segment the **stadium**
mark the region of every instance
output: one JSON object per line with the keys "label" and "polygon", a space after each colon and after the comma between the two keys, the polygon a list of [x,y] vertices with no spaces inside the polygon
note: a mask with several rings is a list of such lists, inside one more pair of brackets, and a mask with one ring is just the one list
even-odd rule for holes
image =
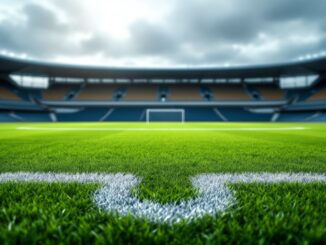
{"label": "stadium", "polygon": [[326,21],[325,17],[326,1],[282,0],[269,1],[235,0],[180,0],[176,1],[122,0],[117,1],[95,0],[2,0],[0,4],[0,244],[326,244]]}
{"label": "stadium", "polygon": [[89,121],[98,122],[109,121],[134,122],[157,121],[214,122],[322,122],[326,120],[326,87],[325,83],[326,65],[326,58],[313,60],[272,65],[225,68],[163,69],[121,68],[103,68],[74,66],[37,62],[1,57],[0,61],[1,83],[1,115],[0,120],[4,122],[58,122]]}
{"label": "stadium", "polygon": [[38,243],[42,240],[69,243],[206,243],[211,241],[220,243],[252,243],[257,236],[264,243],[284,243],[322,242],[326,239],[325,194],[325,125],[326,115],[325,59],[275,65],[220,69],[164,69],[94,68],[34,62],[2,57],[0,62],[1,76],[1,110],[0,193],[2,204],[0,240],[5,243],[27,242]]}

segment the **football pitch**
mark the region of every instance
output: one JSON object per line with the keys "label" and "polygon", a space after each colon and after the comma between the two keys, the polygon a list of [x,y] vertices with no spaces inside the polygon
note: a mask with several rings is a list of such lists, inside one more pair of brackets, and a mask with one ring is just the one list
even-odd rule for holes
{"label": "football pitch", "polygon": [[300,123],[87,123],[18,123],[14,124],[0,124],[0,243],[57,243],[143,244],[156,243],[166,244],[267,243],[325,243],[326,236],[326,124]]}

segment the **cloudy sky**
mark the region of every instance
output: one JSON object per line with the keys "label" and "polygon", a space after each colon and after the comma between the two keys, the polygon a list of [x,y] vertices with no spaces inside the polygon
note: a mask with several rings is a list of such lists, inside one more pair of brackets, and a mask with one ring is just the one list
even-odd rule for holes
{"label": "cloudy sky", "polygon": [[57,62],[111,66],[215,66],[243,65],[289,61],[326,55],[326,0],[161,0],[0,0],[0,54],[25,58]]}

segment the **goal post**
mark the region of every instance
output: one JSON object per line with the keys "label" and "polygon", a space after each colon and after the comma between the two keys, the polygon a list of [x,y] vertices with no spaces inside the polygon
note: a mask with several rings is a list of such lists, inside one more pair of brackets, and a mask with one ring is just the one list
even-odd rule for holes
{"label": "goal post", "polygon": [[146,109],[146,121],[147,123],[152,122],[185,122],[185,110],[183,109]]}

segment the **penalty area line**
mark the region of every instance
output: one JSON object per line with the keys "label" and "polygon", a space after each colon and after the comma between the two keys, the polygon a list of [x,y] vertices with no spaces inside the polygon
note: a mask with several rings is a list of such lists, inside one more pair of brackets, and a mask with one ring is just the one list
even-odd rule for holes
{"label": "penalty area line", "polygon": [[94,128],[88,127],[90,128],[72,127],[64,127],[60,128],[54,127],[17,127],[16,130],[37,131],[295,131],[306,130],[309,128],[303,127],[283,127],[279,128],[273,127],[263,127],[261,128],[257,127],[257,128],[253,127],[229,128],[190,128],[185,127],[181,128],[146,128],[142,127],[138,128],[137,127],[129,128]]}

